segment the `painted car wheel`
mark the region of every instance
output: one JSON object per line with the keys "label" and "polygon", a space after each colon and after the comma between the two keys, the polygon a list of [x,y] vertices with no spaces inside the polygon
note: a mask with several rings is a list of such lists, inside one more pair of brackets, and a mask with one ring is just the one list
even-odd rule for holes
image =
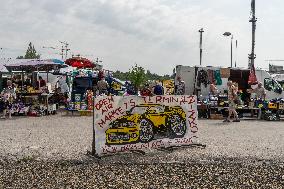
{"label": "painted car wheel", "polygon": [[145,143],[149,142],[153,139],[154,135],[153,129],[153,125],[150,121],[146,119],[142,119],[140,122],[140,129],[139,136],[140,142]]}
{"label": "painted car wheel", "polygon": [[179,137],[179,138],[184,136],[186,133],[186,123],[184,119],[179,115],[173,115],[169,117],[169,120],[170,128],[174,136],[175,137]]}

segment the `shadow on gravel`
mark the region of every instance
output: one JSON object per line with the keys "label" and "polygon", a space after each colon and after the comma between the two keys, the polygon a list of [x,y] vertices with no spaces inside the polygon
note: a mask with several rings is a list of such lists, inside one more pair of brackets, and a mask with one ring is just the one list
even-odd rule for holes
{"label": "shadow on gravel", "polygon": [[114,163],[110,160],[102,163],[89,159],[77,161],[79,160],[39,161],[34,160],[14,161],[4,160],[0,161],[0,169],[2,172],[0,175],[0,188],[81,188],[124,188],[128,189],[137,188],[153,188],[157,189],[162,188],[283,188],[284,184],[284,174],[283,163],[271,161],[252,159],[220,158],[209,158],[206,160],[199,161],[160,163],[153,163],[149,162],[145,163]]}
{"label": "shadow on gravel", "polygon": [[0,121],[8,121],[21,120],[26,120],[30,118],[31,117],[23,116],[14,116],[10,119],[6,118],[6,119],[1,118]]}

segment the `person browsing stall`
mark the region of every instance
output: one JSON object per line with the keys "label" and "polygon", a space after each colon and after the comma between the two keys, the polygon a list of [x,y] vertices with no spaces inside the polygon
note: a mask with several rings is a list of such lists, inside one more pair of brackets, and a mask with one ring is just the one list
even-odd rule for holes
{"label": "person browsing stall", "polygon": [[250,93],[255,93],[257,99],[265,100],[266,96],[266,93],[262,83],[260,82],[259,81],[257,88],[249,90],[247,91]]}
{"label": "person browsing stall", "polygon": [[4,107],[3,116],[0,118],[5,119],[6,117],[7,112],[9,115],[9,119],[10,119],[13,117],[11,116],[12,112],[12,107],[13,103],[16,98],[15,87],[14,89],[13,84],[11,80],[8,80],[7,83],[7,87],[5,88],[4,89],[1,93],[1,97],[4,104]]}
{"label": "person browsing stall", "polygon": [[240,119],[238,117],[238,113],[237,115],[236,108],[237,104],[236,103],[236,99],[238,98],[237,93],[237,88],[234,86],[232,81],[228,81],[227,83],[228,91],[228,99],[229,105],[228,112],[229,110],[228,117],[222,122],[230,122],[231,117],[232,113],[234,115],[234,119],[233,122],[240,122]]}
{"label": "person browsing stall", "polygon": [[185,83],[181,78],[179,75],[177,78],[177,82],[175,86],[175,94],[178,95],[184,95],[185,93]]}
{"label": "person browsing stall", "polygon": [[99,81],[98,80],[97,87],[100,95],[105,94],[109,93],[108,92],[108,88],[109,86],[104,77]]}
{"label": "person browsing stall", "polygon": [[32,86],[32,79],[29,77],[27,77],[24,82],[24,85],[27,86]]}
{"label": "person browsing stall", "polygon": [[41,77],[43,76],[39,76],[39,80],[37,82],[37,87],[40,88],[41,87],[45,87],[46,85],[46,81]]}
{"label": "person browsing stall", "polygon": [[155,95],[164,95],[164,91],[163,87],[160,82],[156,81],[156,83],[154,87],[154,91],[153,91]]}
{"label": "person browsing stall", "polygon": [[210,86],[210,94],[213,95],[217,95],[218,94],[218,90],[215,84],[213,83],[211,83]]}

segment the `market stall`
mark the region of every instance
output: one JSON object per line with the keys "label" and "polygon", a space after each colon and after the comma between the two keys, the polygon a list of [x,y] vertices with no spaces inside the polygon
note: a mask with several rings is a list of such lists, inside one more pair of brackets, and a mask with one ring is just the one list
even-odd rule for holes
{"label": "market stall", "polygon": [[[55,59],[51,59],[49,60],[33,60],[20,62],[13,64],[9,64],[5,65],[8,71],[13,74],[12,80],[14,85],[17,97],[13,103],[12,112],[14,114],[20,114],[34,116],[39,116],[43,115],[52,114],[56,112],[56,104],[49,102],[49,98],[54,95],[54,91],[52,91],[51,85],[48,81],[48,76],[52,70],[56,70],[68,66],[61,62],[55,62]],[[40,75],[39,77],[39,72],[45,72],[47,76],[47,81],[43,80]]]}
{"label": "market stall", "polygon": [[[251,99],[247,105],[242,103],[237,105],[236,110],[240,118],[248,118],[261,119],[269,121],[279,121],[284,118],[284,99],[264,100],[255,99]],[[228,108],[229,108],[227,96],[225,95],[215,95],[217,96],[212,96],[208,99],[198,102],[198,110],[200,118],[217,119],[224,119],[228,114]]]}
{"label": "market stall", "polygon": [[125,82],[119,80],[113,77],[110,72],[106,72],[95,70],[90,69],[86,69],[77,69],[72,72],[72,87],[71,97],[66,108],[67,114],[70,114],[91,115],[90,112],[92,112],[93,107],[92,106],[93,100],[92,98],[100,95],[98,89],[98,82],[101,76],[108,86],[106,93],[109,95],[120,95],[124,94],[125,88]]}
{"label": "market stall", "polygon": [[[261,119],[271,121],[279,121],[284,114],[283,109],[284,98],[271,98],[268,100],[261,100],[256,96],[254,92],[258,85],[250,85],[248,82],[250,73],[248,70],[234,69],[229,70],[227,69],[220,69],[220,77],[222,81],[226,80],[230,80],[234,82],[234,86],[236,86],[238,92],[237,105],[236,110],[240,118],[257,119]],[[227,87],[225,86],[227,82],[216,82],[218,77],[213,77],[217,72],[211,68],[206,69],[201,69],[197,74],[198,79],[197,84],[203,92],[203,94],[208,94],[207,96],[199,95],[199,99],[198,108],[200,118],[219,119],[224,119],[228,114],[228,110],[229,106],[228,102]],[[263,90],[267,90],[267,93],[276,92],[281,94],[281,88],[273,82],[273,80],[264,79],[264,83]],[[212,83],[215,83],[217,87],[215,92],[210,89]],[[273,95],[269,94],[270,98]],[[205,88],[206,84],[207,86],[206,91]],[[222,83],[224,83],[222,87]]]}

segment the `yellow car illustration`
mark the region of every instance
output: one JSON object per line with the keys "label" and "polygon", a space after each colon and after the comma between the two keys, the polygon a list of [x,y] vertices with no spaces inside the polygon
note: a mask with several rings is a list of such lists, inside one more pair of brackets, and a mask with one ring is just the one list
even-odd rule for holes
{"label": "yellow car illustration", "polygon": [[147,143],[156,138],[182,138],[186,133],[186,114],[183,109],[179,106],[167,106],[156,104],[142,104],[132,108],[126,115],[122,116],[114,121],[110,123],[110,128],[106,130],[106,145],[115,145],[135,143],[141,142],[142,143]]}

